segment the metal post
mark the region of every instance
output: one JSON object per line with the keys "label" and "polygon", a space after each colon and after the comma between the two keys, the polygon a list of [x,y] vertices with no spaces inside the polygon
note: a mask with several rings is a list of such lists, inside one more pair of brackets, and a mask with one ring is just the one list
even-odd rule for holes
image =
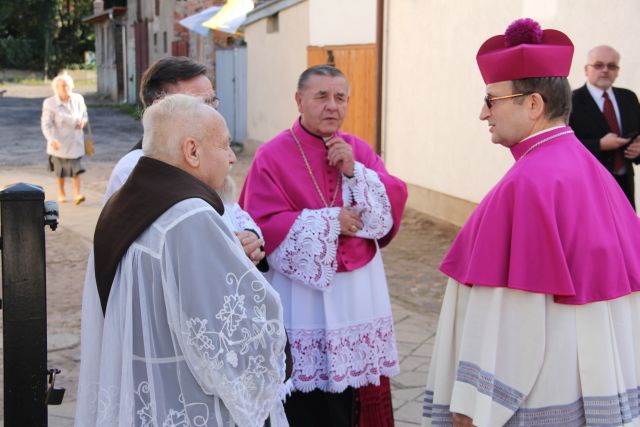
{"label": "metal post", "polygon": [[5,426],[46,426],[48,413],[45,399],[47,388],[46,281],[45,267],[44,212],[44,192],[40,186],[19,183],[0,191],[0,207],[2,255],[3,328],[4,360],[4,408]]}

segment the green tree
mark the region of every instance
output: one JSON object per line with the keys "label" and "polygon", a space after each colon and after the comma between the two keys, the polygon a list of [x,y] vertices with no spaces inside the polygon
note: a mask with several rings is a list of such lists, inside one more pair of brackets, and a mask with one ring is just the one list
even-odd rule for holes
{"label": "green tree", "polygon": [[44,55],[43,51],[46,33],[43,28],[48,22],[54,2],[39,0],[25,0],[21,1],[0,1],[0,66],[13,68],[36,69],[42,69],[44,65]]}
{"label": "green tree", "polygon": [[48,61],[47,72],[50,77],[55,75],[62,69],[71,64],[83,63],[84,51],[94,51],[94,34],[92,25],[83,23],[82,19],[92,14],[93,10],[93,0],[56,0],[53,12],[53,21],[55,25],[50,37],[51,47],[48,53]]}
{"label": "green tree", "polygon": [[93,14],[93,0],[22,0],[20,1],[0,1],[0,66],[45,70],[50,77],[56,74],[61,69],[71,64],[81,63],[85,51],[94,51],[94,41],[93,26],[82,22],[83,18]]}

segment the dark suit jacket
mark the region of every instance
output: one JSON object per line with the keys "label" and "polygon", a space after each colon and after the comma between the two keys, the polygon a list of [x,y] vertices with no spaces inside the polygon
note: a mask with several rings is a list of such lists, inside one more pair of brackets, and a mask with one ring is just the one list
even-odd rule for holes
{"label": "dark suit jacket", "polygon": [[[615,150],[601,151],[599,139],[610,132],[606,119],[591,95],[586,85],[573,91],[572,102],[572,110],[569,123],[578,139],[588,148],[609,171],[613,171]],[[619,108],[621,123],[621,133],[623,137],[640,130],[640,106],[637,96],[630,90],[614,87],[613,91]],[[633,169],[631,160],[625,159],[628,174],[633,175]],[[640,157],[633,161],[640,164]]]}

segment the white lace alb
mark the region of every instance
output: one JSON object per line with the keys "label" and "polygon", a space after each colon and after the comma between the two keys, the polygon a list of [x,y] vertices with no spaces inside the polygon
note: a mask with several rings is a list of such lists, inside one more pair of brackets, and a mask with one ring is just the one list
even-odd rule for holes
{"label": "white lace alb", "polygon": [[307,209],[303,210],[294,223],[283,242],[273,253],[269,259],[272,266],[295,282],[321,290],[328,288],[337,269],[336,255],[338,239],[340,232],[340,225],[337,217],[341,208],[336,207],[311,210]]}
{"label": "white lace alb", "polygon": [[[340,225],[337,218],[341,208],[336,207],[311,210],[304,209],[293,224],[286,237],[270,258],[270,264],[280,272],[294,281],[321,290],[328,289],[337,269],[337,262],[336,258]],[[353,178],[343,179],[342,190],[343,205],[349,207],[360,215],[363,227],[356,235],[363,238],[378,239],[386,235],[393,225],[391,206],[385,188],[376,172],[366,168],[360,163],[356,161]]]}
{"label": "white lace alb", "polygon": [[[358,213],[363,223],[363,228],[356,233],[356,236],[371,239],[379,239],[385,236],[391,229],[393,225],[393,221],[391,209],[391,205],[384,186],[376,172],[370,169],[366,168],[359,162],[355,162],[354,171],[354,175],[352,178],[343,180],[343,194],[344,206],[351,206],[351,209]],[[355,204],[347,203],[351,201],[355,202]]]}
{"label": "white lace alb", "polygon": [[399,372],[397,353],[392,317],[385,317],[369,322],[338,329],[291,329],[287,331],[294,358],[292,380],[295,388],[304,392],[318,388],[324,391],[340,393],[348,386],[359,387],[369,384],[379,384],[379,375],[392,376]]}

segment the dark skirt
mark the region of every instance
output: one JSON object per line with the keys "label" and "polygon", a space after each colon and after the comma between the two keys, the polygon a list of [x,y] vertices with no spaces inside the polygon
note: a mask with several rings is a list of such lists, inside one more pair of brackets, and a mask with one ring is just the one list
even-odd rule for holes
{"label": "dark skirt", "polygon": [[61,158],[49,155],[49,170],[53,171],[57,177],[74,177],[80,174],[85,172],[81,162],[81,157],[74,159]]}
{"label": "dark skirt", "polygon": [[284,406],[288,421],[291,427],[382,427],[393,427],[394,425],[390,386],[390,380],[386,377],[381,377],[380,386],[370,385],[356,389],[349,387],[342,393],[329,393],[316,389],[308,393],[294,392],[287,399]]}

